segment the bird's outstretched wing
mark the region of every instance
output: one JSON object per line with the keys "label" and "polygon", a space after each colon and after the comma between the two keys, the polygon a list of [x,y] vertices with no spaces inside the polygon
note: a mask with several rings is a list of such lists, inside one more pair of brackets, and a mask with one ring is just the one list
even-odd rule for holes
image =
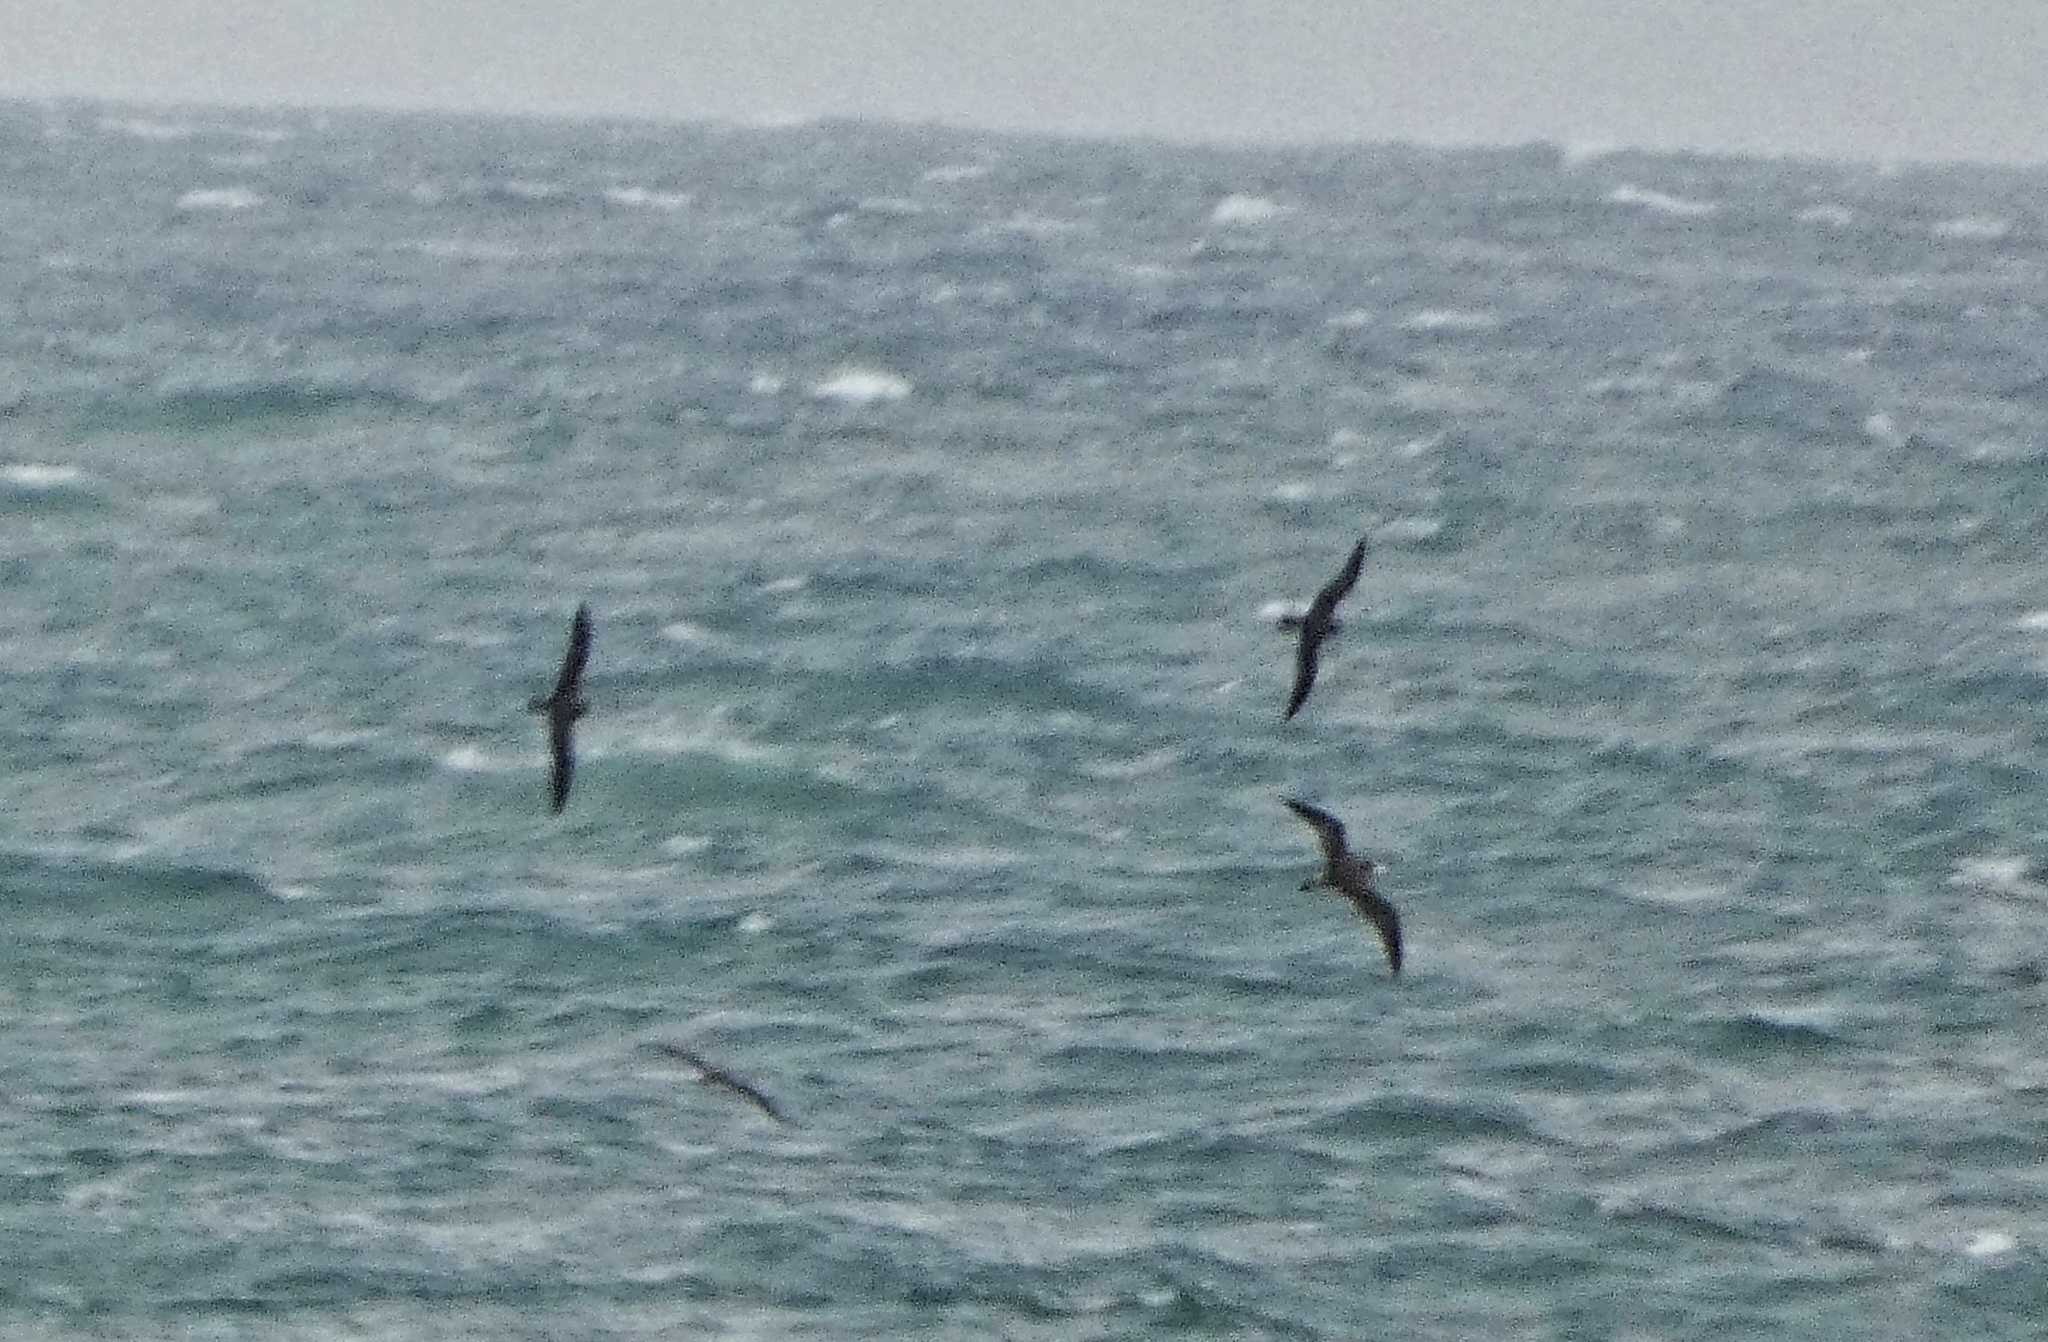
{"label": "bird's outstretched wing", "polygon": [[1402,932],[1398,912],[1390,902],[1372,890],[1347,883],[1340,887],[1361,914],[1375,926],[1381,939],[1392,973],[1398,977],[1401,970],[1403,958]]}
{"label": "bird's outstretched wing", "polygon": [[573,719],[570,714],[559,710],[551,713],[549,721],[552,766],[551,779],[551,810],[558,815],[564,810],[573,779],[574,761],[572,741]]}
{"label": "bird's outstretched wing", "polygon": [[1305,628],[1297,648],[1295,677],[1287,706],[1284,715],[1284,719],[1291,719],[1305,702],[1313,686],[1318,666],[1320,639],[1312,637]]}
{"label": "bird's outstretched wing", "polygon": [[560,672],[553,693],[555,697],[574,696],[589,656],[592,637],[592,625],[588,603],[581,603],[578,607],[573,620],[568,644]]}
{"label": "bird's outstretched wing", "polygon": [[1334,864],[1348,852],[1344,827],[1337,819],[1319,808],[1294,798],[1282,797],[1283,803],[1314,830],[1326,863]]}
{"label": "bird's outstretched wing", "polygon": [[791,1121],[771,1098],[752,1084],[717,1066],[692,1050],[675,1044],[663,1043],[655,1045],[658,1050],[687,1064],[695,1070],[698,1080],[707,1085],[726,1090],[745,1099],[774,1121],[786,1124]]}
{"label": "bird's outstretched wing", "polygon": [[1327,626],[1338,604],[1354,587],[1361,573],[1367,547],[1367,539],[1361,538],[1354,547],[1340,572],[1319,590],[1304,618],[1304,626]]}

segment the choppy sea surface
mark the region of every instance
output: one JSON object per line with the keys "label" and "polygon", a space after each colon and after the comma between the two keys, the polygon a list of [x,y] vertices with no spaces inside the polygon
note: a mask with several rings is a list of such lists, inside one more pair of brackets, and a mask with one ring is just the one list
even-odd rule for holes
{"label": "choppy sea surface", "polygon": [[[834,124],[710,127],[0,105],[0,1332],[11,1338],[2037,1338],[2048,1282],[2048,172],[1396,147],[1235,152]],[[1298,889],[1318,861],[1284,794],[1340,814],[1408,926],[1400,978],[1344,901]],[[575,793],[553,819],[537,719],[577,602],[597,620]],[[1275,617],[1307,600],[1362,534],[1371,551],[1306,709],[1281,722],[1293,652]],[[694,1048],[773,1095],[788,1125],[694,1079],[661,1045]]]}

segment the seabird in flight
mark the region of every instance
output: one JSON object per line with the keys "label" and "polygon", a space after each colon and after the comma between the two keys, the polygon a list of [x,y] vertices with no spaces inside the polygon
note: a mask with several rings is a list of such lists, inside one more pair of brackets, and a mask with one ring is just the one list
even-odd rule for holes
{"label": "seabird in flight", "polygon": [[725,1090],[747,1100],[776,1122],[786,1124],[791,1122],[772,1099],[752,1084],[713,1064],[699,1054],[682,1046],[668,1043],[657,1043],[655,1049],[688,1064],[696,1073],[696,1079],[705,1085]]}
{"label": "seabird in flight", "polygon": [[1296,675],[1284,718],[1291,719],[1301,707],[1310,693],[1316,676],[1320,645],[1337,624],[1333,617],[1337,605],[1351,590],[1361,573],[1367,542],[1361,537],[1339,574],[1319,590],[1306,614],[1301,617],[1296,660]]}
{"label": "seabird in flight", "polygon": [[529,709],[547,716],[552,765],[552,811],[558,814],[564,809],[573,777],[572,731],[574,722],[588,711],[588,705],[580,694],[580,680],[589,656],[592,633],[588,604],[580,604],[574,616],[567,649],[556,684],[550,695],[530,700]]}
{"label": "seabird in flight", "polygon": [[1395,907],[1377,892],[1374,882],[1374,862],[1348,850],[1343,825],[1329,814],[1303,801],[1282,797],[1283,803],[1314,829],[1325,860],[1324,872],[1304,883],[1302,890],[1328,887],[1350,899],[1361,914],[1377,927],[1393,974],[1398,976],[1402,965],[1403,947],[1399,918]]}

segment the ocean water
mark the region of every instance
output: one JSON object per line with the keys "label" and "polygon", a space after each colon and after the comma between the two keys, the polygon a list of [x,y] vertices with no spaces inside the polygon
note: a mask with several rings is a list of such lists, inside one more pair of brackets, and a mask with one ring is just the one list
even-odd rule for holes
{"label": "ocean water", "polygon": [[[12,1338],[2034,1338],[2048,1305],[2048,562],[2048,172],[1396,147],[1232,152],[836,124],[706,127],[0,105],[0,1333]],[[1283,794],[1340,814],[1407,922],[1402,977],[1343,901],[1297,889],[1317,861]],[[597,619],[575,793],[551,818],[541,729],[524,704],[551,682],[578,601]],[[1363,534],[1371,553],[1306,709],[1281,722],[1293,653],[1275,615],[1306,600]],[[696,1048],[776,1098],[788,1125],[694,1080],[660,1045]]]}

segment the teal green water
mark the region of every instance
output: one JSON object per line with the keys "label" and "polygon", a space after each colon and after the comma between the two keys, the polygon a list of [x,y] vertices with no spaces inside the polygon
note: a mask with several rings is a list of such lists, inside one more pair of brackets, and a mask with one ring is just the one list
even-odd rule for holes
{"label": "teal green water", "polygon": [[[2041,697],[2048,671],[2048,176],[1521,150],[1221,152],[825,125],[761,130],[0,106],[0,631],[0,1331],[12,1337],[2033,1338],[2048,1294],[2048,847]],[[1297,889],[1317,859],[1280,795],[1306,795],[1345,818],[1409,930],[1401,978],[1343,902]],[[551,682],[571,610],[587,599],[597,621],[575,794],[553,819],[534,696]],[[1306,709],[1281,722],[1293,654],[1274,617],[1308,598],[1362,533],[1372,551]],[[776,1097],[790,1126],[691,1080],[658,1043],[695,1047]]]}

